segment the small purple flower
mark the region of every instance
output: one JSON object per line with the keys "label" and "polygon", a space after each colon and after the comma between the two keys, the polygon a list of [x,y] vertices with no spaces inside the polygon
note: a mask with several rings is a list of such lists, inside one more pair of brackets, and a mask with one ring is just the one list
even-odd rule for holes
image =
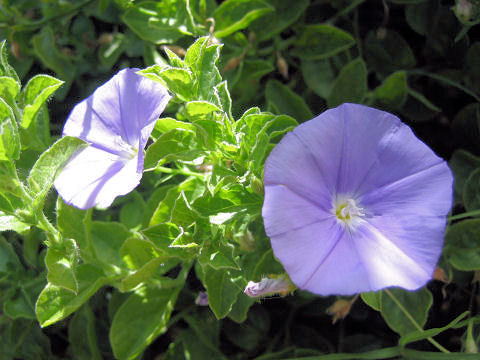
{"label": "small purple flower", "polygon": [[442,249],[447,214],[452,204],[452,176],[447,164],[412,133],[411,129],[392,114],[357,104],[342,104],[301,125],[285,136],[268,157],[265,167],[265,200],[262,212],[267,234],[270,238],[275,256],[280,260],[292,280],[299,288],[323,295],[337,294],[344,295],[377,290],[392,286],[413,290],[422,286],[431,278]]}
{"label": "small purple flower", "polygon": [[208,300],[208,293],[204,291],[200,291],[198,294],[196,299],[195,300],[195,304],[199,306],[207,306],[209,305]]}
{"label": "small purple flower", "polygon": [[117,196],[124,195],[130,192],[139,184],[143,171],[144,156],[143,151],[157,119],[164,109],[170,99],[167,89],[162,85],[137,74],[138,69],[123,69],[103,85],[96,89],[94,93],[74,107],[67,120],[63,130],[63,135],[79,137],[90,145],[70,158],[54,182],[56,189],[65,202],[81,209],[86,209],[96,206],[104,208],[109,206]]}

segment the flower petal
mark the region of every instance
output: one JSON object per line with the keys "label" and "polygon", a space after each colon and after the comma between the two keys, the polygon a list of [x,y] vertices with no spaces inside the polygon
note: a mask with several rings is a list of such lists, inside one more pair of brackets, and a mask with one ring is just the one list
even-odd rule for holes
{"label": "flower petal", "polygon": [[271,152],[266,162],[264,180],[266,191],[268,194],[268,188],[272,185],[283,185],[300,197],[310,200],[326,211],[330,208],[332,196],[329,190],[329,186],[323,181],[328,179],[324,177],[326,173],[322,169],[321,164],[318,164],[314,155],[309,153],[308,150],[298,137],[294,131],[285,135],[281,141]]}
{"label": "flower petal", "polygon": [[[376,291],[383,288],[393,286],[398,286],[410,290],[414,290],[424,285],[432,276],[434,267],[419,260],[420,256],[415,251],[414,246],[408,246],[407,251],[399,247],[381,231],[380,231],[366,221],[363,225],[357,228],[352,236],[353,241],[363,265],[366,269],[370,287],[361,291]],[[439,255],[438,246],[436,246],[434,261],[435,263]],[[427,246],[434,242],[430,241],[423,245]],[[403,238],[402,242],[404,245],[407,239]]]}
{"label": "flower petal", "polygon": [[310,200],[302,197],[296,194],[285,185],[272,185],[265,187],[265,198],[262,213],[263,218],[267,235],[271,237],[300,228],[301,227],[325,220],[329,218],[333,219],[334,215],[326,212]]}
{"label": "flower petal", "polygon": [[334,294],[349,295],[369,289],[369,280],[358,254],[348,233],[334,220],[326,220],[297,229],[271,238],[275,256],[281,261],[293,282],[300,288],[321,295],[330,295]]}
{"label": "flower petal", "polygon": [[73,156],[62,170],[55,180],[54,184],[59,194],[66,203],[77,207],[81,209],[86,209],[96,206],[103,208],[108,207],[113,201],[118,196],[126,194],[134,189],[139,183],[143,173],[137,171],[137,167],[138,157],[127,159],[117,156],[92,146],[89,146]]}
{"label": "flower petal", "polygon": [[162,85],[135,73],[138,69],[123,69],[110,80],[101,86],[90,96],[75,106],[68,118],[63,131],[63,135],[75,136],[85,140],[105,150],[119,155],[133,147],[137,149],[143,149],[154,126],[154,122],[164,109],[170,98],[167,89]]}

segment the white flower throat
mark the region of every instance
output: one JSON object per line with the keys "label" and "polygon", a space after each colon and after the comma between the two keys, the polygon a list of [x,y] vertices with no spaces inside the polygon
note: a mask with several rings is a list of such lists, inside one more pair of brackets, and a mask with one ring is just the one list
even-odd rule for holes
{"label": "white flower throat", "polygon": [[347,227],[352,228],[362,222],[365,215],[364,209],[360,206],[357,203],[353,198],[340,197],[336,199],[333,205],[332,213],[336,216],[338,222]]}

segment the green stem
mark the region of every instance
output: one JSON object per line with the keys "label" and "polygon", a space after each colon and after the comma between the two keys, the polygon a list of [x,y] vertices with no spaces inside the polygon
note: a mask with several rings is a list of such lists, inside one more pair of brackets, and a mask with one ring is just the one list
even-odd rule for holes
{"label": "green stem", "polygon": [[59,244],[60,242],[60,238],[61,236],[59,231],[52,225],[43,212],[44,211],[40,211],[40,214],[37,219],[38,223],[37,224],[38,227],[46,232],[48,237],[52,242],[51,246],[52,245]]}
{"label": "green stem", "polygon": [[448,217],[449,222],[450,221],[457,220],[470,217],[480,216],[480,210],[475,210],[473,211],[466,212],[456,215],[455,215]]}
{"label": "green stem", "polygon": [[[399,308],[414,326],[418,330],[421,332],[425,331],[412,316],[408,311],[395,297],[388,289],[383,290],[389,295],[392,300]],[[450,351],[445,348],[431,337],[427,337],[426,339],[434,346],[439,350],[444,353],[450,353]]]}
{"label": "green stem", "polygon": [[347,6],[334,15],[333,17],[326,21],[327,24],[331,24],[335,23],[338,19],[339,18],[344,16],[353,10],[361,4],[367,0],[356,0],[354,1],[353,1]]}
{"label": "green stem", "polygon": [[472,97],[477,101],[480,102],[480,96],[478,95],[473,91],[463,86],[455,81],[443,76],[433,73],[428,72],[421,70],[410,70],[409,69],[408,74],[422,76],[426,76],[431,78],[439,82],[441,82],[450,86],[456,87],[458,89],[464,92]]}
{"label": "green stem", "polygon": [[194,176],[198,178],[203,179],[204,178],[204,174],[197,173],[184,168],[182,169],[175,169],[161,166],[157,166],[157,167],[151,169],[147,169],[144,171],[153,171],[157,170],[163,173],[178,175],[190,176]]}

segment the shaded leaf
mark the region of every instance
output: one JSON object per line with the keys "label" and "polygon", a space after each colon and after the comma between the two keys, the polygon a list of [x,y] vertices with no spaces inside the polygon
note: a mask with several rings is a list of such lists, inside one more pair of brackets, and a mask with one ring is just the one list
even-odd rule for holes
{"label": "shaded leaf", "polygon": [[317,24],[313,25],[307,25],[302,32],[292,52],[292,54],[304,60],[314,60],[325,59],[349,48],[355,44],[354,38],[348,33],[334,26],[321,24]]}

